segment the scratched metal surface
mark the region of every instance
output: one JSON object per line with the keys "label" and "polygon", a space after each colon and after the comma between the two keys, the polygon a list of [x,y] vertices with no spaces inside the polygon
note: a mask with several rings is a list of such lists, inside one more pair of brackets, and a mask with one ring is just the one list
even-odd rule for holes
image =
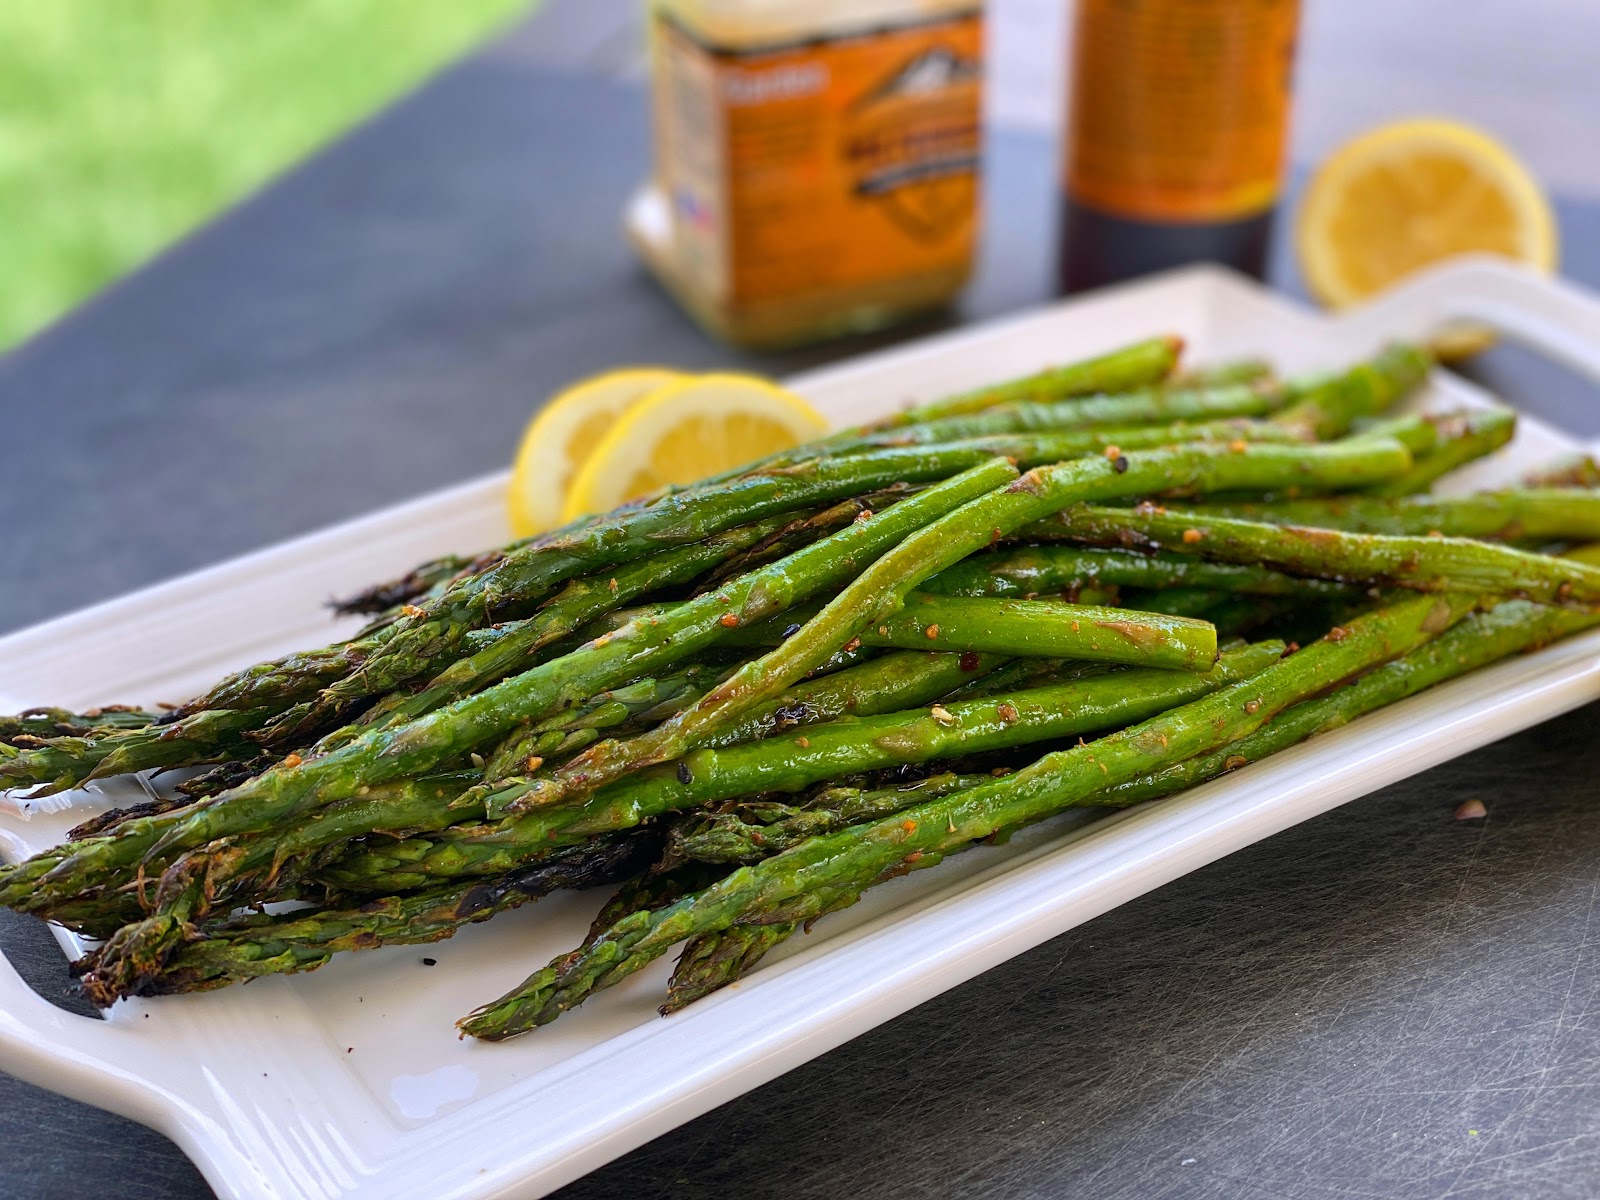
{"label": "scratched metal surface", "polygon": [[[1058,940],[667,1136],[566,1190],[565,1200],[618,1196],[1447,1196],[1594,1195],[1600,1116],[1591,922],[1600,852],[1591,708],[1271,840]],[[0,630],[21,625],[498,466],[534,400],[565,380],[624,358],[699,366],[737,361],[775,372],[862,348],[859,343],[781,359],[741,360],[699,335],[635,268],[616,234],[616,214],[645,156],[645,117],[636,87],[562,73],[520,51],[515,39],[465,64],[0,363],[0,402],[8,422],[0,507],[8,532]],[[21,1200],[90,1195],[162,1200],[207,1196],[205,1184],[168,1141],[127,1122],[0,1076],[0,1195]],[[998,313],[1045,297],[1050,274],[1052,149],[1041,138],[1000,133],[992,142],[984,268],[960,316]],[[43,993],[60,996],[67,979],[54,944],[36,923],[0,913],[0,944]],[[1505,359],[1507,393],[1578,424],[1585,396]],[[1600,274],[1600,207],[1564,206],[1568,269],[1593,283]],[[1482,827],[1456,826],[1449,812],[1466,795],[1483,797],[1492,814]]]}

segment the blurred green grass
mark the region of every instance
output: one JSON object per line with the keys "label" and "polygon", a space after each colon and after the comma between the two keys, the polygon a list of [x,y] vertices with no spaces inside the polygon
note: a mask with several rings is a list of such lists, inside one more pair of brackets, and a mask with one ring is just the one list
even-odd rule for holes
{"label": "blurred green grass", "polygon": [[31,333],[366,116],[530,6],[525,0],[0,0],[0,351]]}

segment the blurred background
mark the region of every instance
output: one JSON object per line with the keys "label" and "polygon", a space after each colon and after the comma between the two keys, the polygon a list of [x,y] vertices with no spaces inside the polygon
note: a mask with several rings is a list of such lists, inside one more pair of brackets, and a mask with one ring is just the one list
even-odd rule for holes
{"label": "blurred background", "polygon": [[293,164],[504,24],[529,12],[527,0],[463,0],[395,6],[380,0],[295,0],[214,4],[191,0],[5,0],[0,5],[0,275],[0,347],[18,341]]}
{"label": "blurred background", "polygon": [[[0,337],[0,348],[16,343],[487,39],[503,38],[489,54],[641,83],[648,72],[640,0],[455,0],[397,6],[378,0],[280,0],[276,3],[198,3],[193,0],[5,0],[0,5]],[[1395,117],[1438,112],[1476,124],[1508,144],[1558,200],[1600,198],[1600,157],[1589,151],[1600,102],[1592,56],[1600,41],[1600,6],[1564,0],[1410,0],[1388,4],[1306,0],[1302,10],[1289,160],[1302,175],[1357,131]],[[1057,138],[1062,125],[1071,0],[989,0],[986,106],[991,127]]]}

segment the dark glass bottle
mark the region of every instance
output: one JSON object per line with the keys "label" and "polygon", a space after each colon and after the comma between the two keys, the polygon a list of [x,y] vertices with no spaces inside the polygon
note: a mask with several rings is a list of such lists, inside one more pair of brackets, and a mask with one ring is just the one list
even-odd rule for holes
{"label": "dark glass bottle", "polygon": [[1298,8],[1297,0],[1079,0],[1070,85],[1071,101],[1064,152],[1059,281],[1062,292],[1073,292],[1184,264],[1212,260],[1261,278],[1282,174]]}

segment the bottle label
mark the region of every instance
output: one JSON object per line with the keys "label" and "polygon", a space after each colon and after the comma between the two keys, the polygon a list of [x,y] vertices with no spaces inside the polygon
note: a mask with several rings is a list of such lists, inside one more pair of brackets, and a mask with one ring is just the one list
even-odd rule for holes
{"label": "bottle label", "polygon": [[668,15],[657,15],[655,28],[657,173],[672,209],[679,261],[711,292],[734,302],[841,292],[907,276],[966,270],[973,250],[980,152],[981,15],[976,11],[886,29],[758,49],[731,50],[708,45]]}
{"label": "bottle label", "polygon": [[1197,222],[1240,219],[1270,209],[1278,192],[1284,150],[1298,9],[1297,0],[1079,0],[1066,167],[1068,193],[1083,203],[1114,215],[1153,220]]}

